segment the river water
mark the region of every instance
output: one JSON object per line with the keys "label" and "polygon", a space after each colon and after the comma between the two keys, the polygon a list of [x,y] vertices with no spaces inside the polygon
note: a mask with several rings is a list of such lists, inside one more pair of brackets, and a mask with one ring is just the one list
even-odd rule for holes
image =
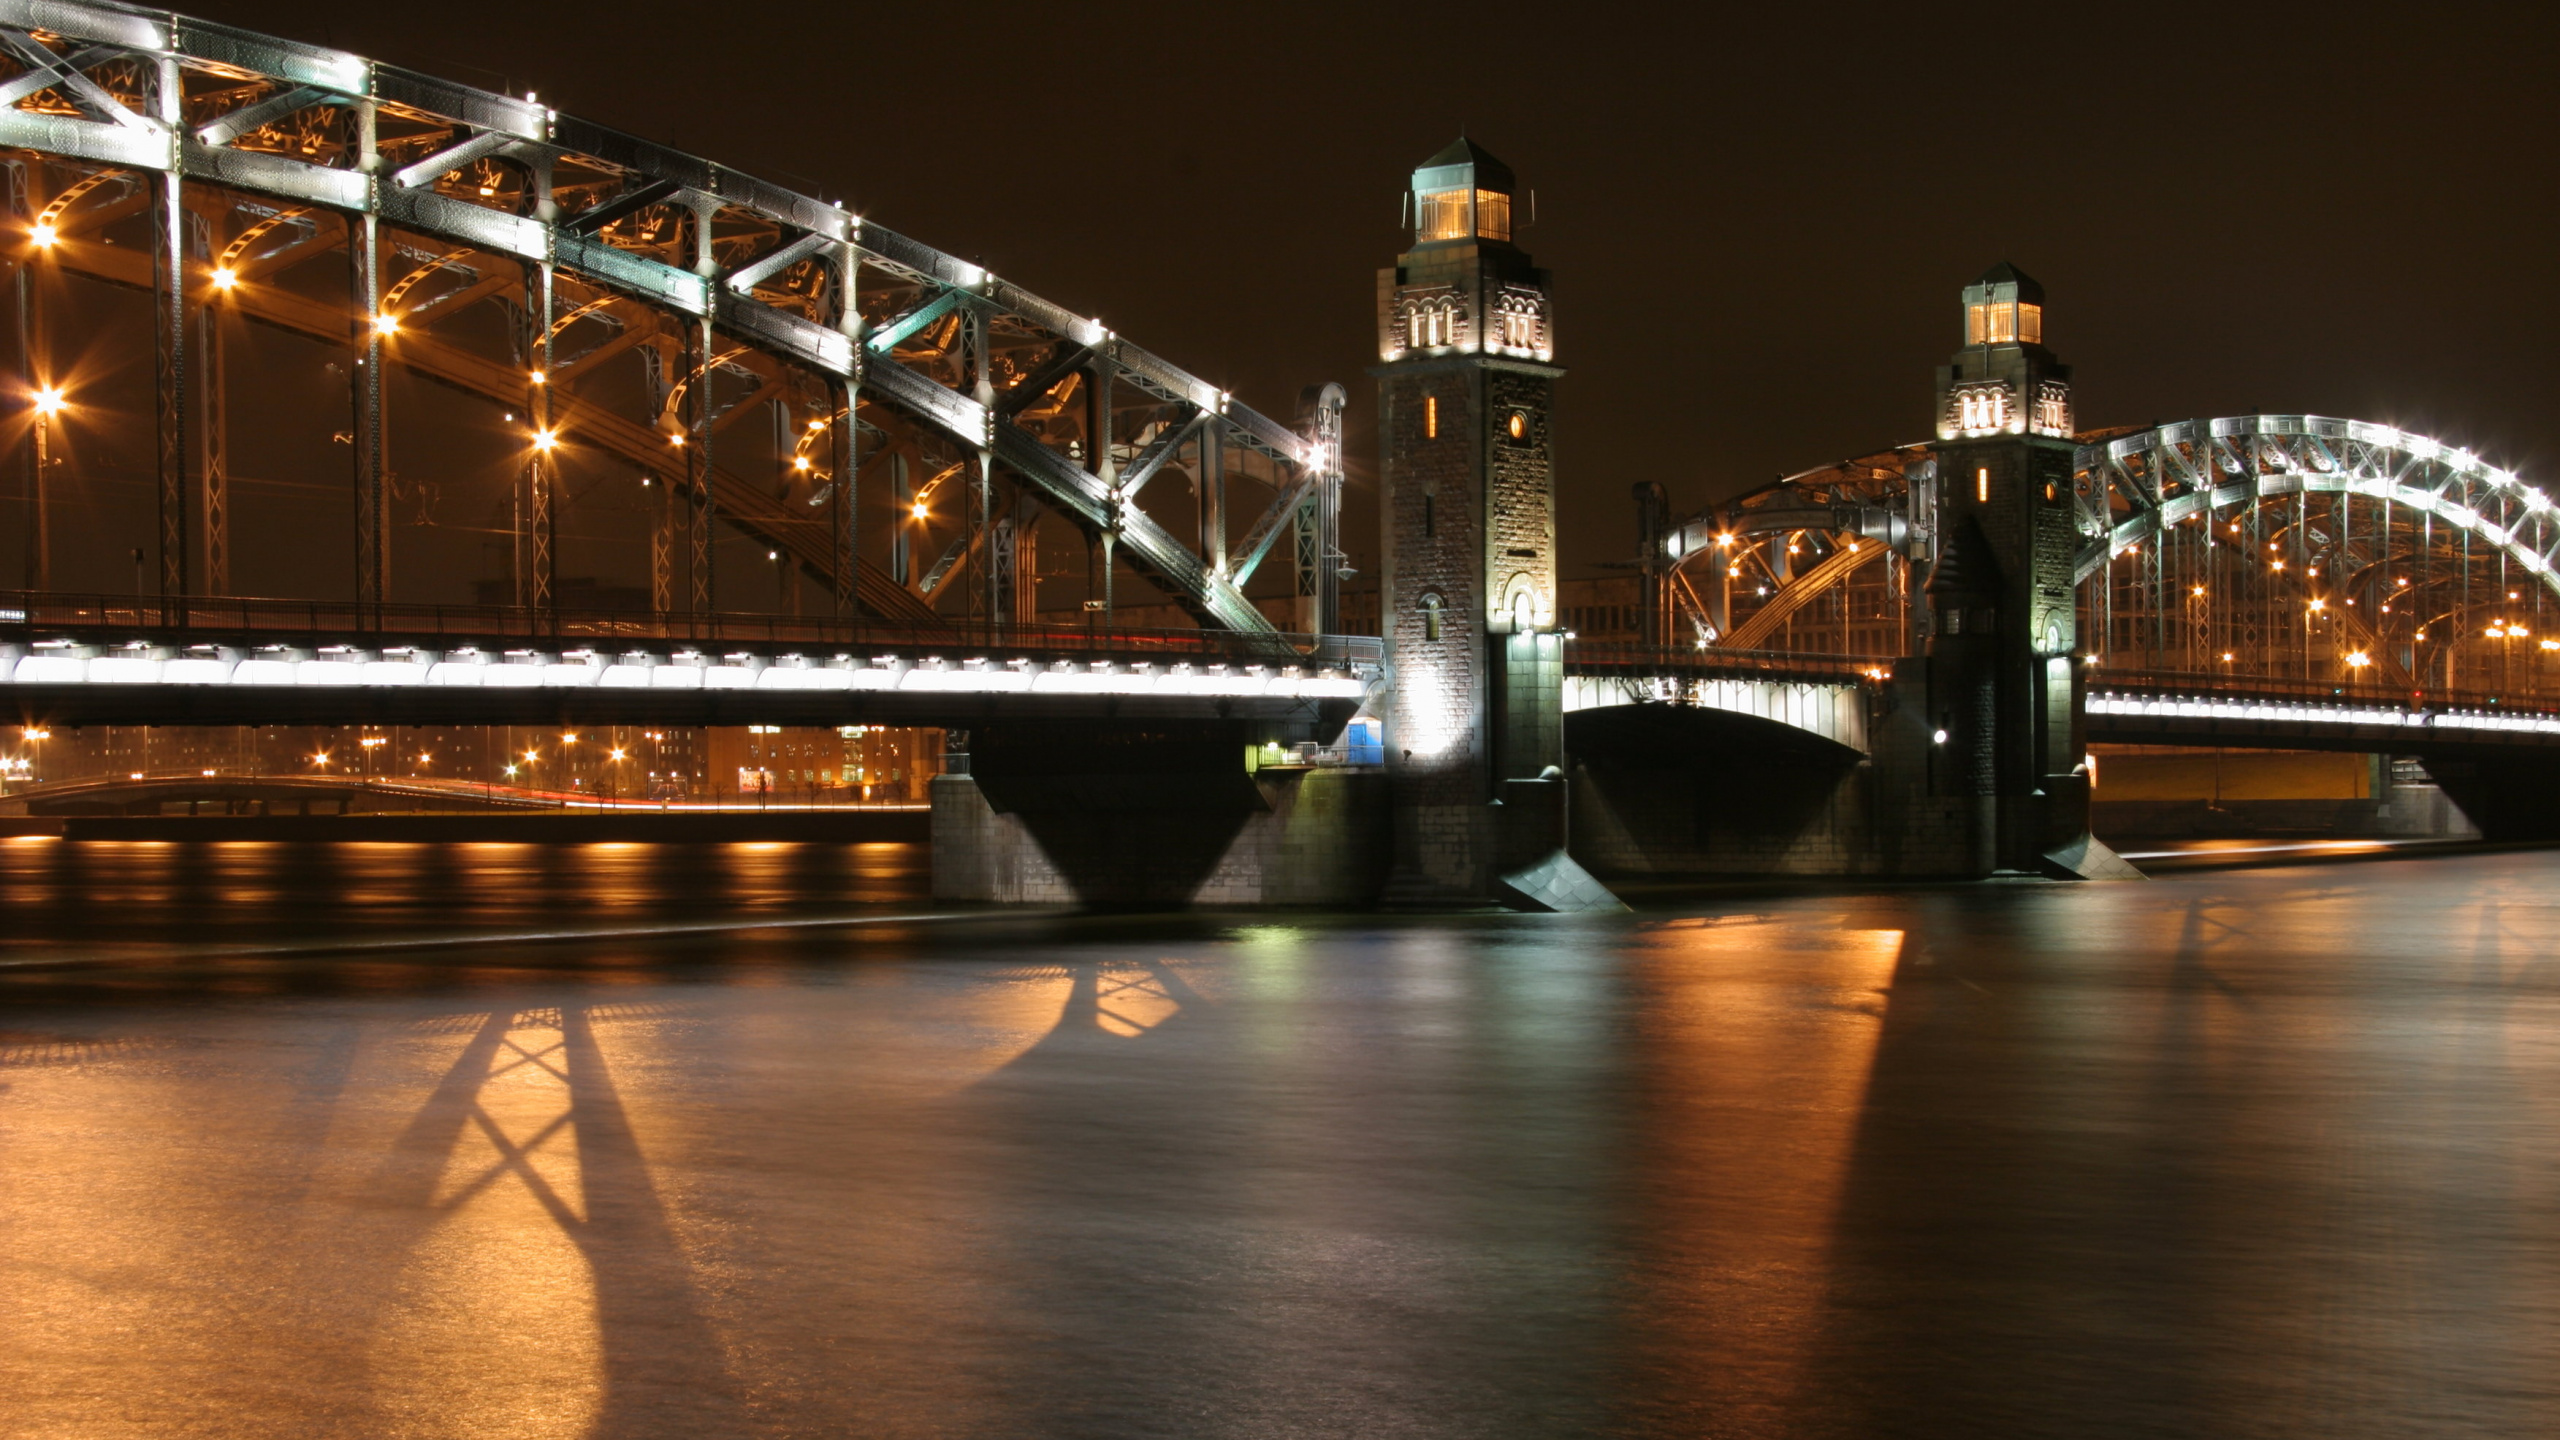
{"label": "river water", "polygon": [[1725,894],[1614,917],[994,916],[936,909],[914,847],[137,844],[0,842],[0,1436],[2537,1436],[2560,1430],[2560,854],[2533,852],[2184,874],[2147,884]]}

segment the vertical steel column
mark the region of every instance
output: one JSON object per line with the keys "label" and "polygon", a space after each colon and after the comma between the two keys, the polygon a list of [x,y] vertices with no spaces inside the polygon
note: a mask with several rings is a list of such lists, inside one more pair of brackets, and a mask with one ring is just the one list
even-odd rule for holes
{"label": "vertical steel column", "polygon": [[[193,500],[188,478],[189,441],[187,423],[185,221],[179,175],[172,171],[152,175],[153,253],[159,587],[165,610],[178,608],[187,591],[189,511]],[[174,62],[163,62],[163,89],[174,83]]]}
{"label": "vertical steel column", "polygon": [[379,435],[382,401],[380,377],[384,353],[383,317],[378,314],[379,294],[378,221],[374,215],[349,216],[352,309],[351,346],[353,363],[350,380],[352,471],[355,494],[357,601],[362,607],[377,607],[384,598],[384,503]]}
{"label": "vertical steel column", "polygon": [[228,536],[227,381],[224,359],[221,293],[210,292],[199,309],[199,358],[203,377],[201,435],[204,505],[204,591],[211,595],[228,594],[231,588]]}
{"label": "vertical steel column", "polygon": [[674,487],[664,483],[656,475],[645,475],[641,483],[650,492],[652,611],[662,619],[673,610],[674,531],[676,523]]}
{"label": "vertical steel column", "polygon": [[893,453],[888,460],[888,495],[891,513],[890,560],[891,579],[900,586],[912,588],[912,532],[914,521],[909,509],[913,497],[907,457],[904,453]]}
{"label": "vertical steel column", "polygon": [[[1101,575],[1101,613],[1106,625],[1110,624],[1114,598],[1114,566],[1120,501],[1117,492],[1113,397],[1116,367],[1107,353],[1098,353],[1091,367],[1087,434],[1090,450],[1088,465],[1107,497],[1108,512],[1095,550],[1089,552],[1089,568],[1097,553]],[[1089,572],[1087,605],[1091,605],[1092,578]]]}
{"label": "vertical steel column", "polygon": [[694,271],[704,282],[704,312],[688,331],[684,422],[687,456],[688,541],[692,613],[707,618],[717,600],[713,572],[715,508],[712,497],[712,377],[710,363],[714,352],[716,303],[715,201],[693,206]]}
{"label": "vertical steel column", "polygon": [[709,317],[687,326],[686,349],[686,376],[680,415],[686,458],[684,487],[691,614],[699,618],[710,615],[715,600],[712,531],[716,516],[711,494],[710,375],[709,364],[713,334]]}
{"label": "vertical steel column", "polygon": [[989,432],[982,437],[976,458],[976,478],[971,500],[973,526],[982,583],[973,588],[972,608],[992,627],[1003,623],[1002,575],[994,553],[996,541],[992,463],[993,426],[997,423],[989,346],[989,330],[984,310],[974,305],[967,307],[967,333],[974,376],[973,395],[985,416]]}
{"label": "vertical steel column", "polygon": [[529,504],[530,590],[529,604],[537,613],[550,613],[556,605],[556,466],[552,452],[556,439],[552,419],[551,385],[553,312],[555,308],[554,273],[548,254],[524,278],[524,308],[528,337],[525,360],[528,367],[526,409],[530,432],[525,453],[524,483]]}
{"label": "vertical steel column", "polygon": [[359,102],[355,108],[358,132],[357,166],[367,177],[366,212],[348,218],[353,314],[351,394],[358,604],[370,610],[388,599],[387,513],[382,435],[384,346],[391,319],[380,313],[380,241],[376,194],[376,116],[371,102]]}
{"label": "vertical steel column", "polygon": [[1200,554],[1212,574],[1223,578],[1227,572],[1225,493],[1223,454],[1224,421],[1222,416],[1203,427],[1200,438],[1199,488]]}
{"label": "vertical steel column", "polygon": [[1339,628],[1339,513],[1341,482],[1341,424],[1347,396],[1340,385],[1308,386],[1301,395],[1297,426],[1306,443],[1306,466],[1314,471],[1314,484],[1297,517],[1299,624],[1310,634],[1331,634]]}
{"label": "vertical steel column", "polygon": [[[47,460],[45,437],[47,418],[36,404],[43,381],[37,372],[32,255],[19,259],[14,276],[16,311],[15,337],[17,367],[23,403],[30,418],[26,448],[20,453],[25,511],[25,551],[21,583],[28,590],[47,590],[49,578],[48,535],[44,471]],[[32,176],[27,178],[21,213],[31,217],[35,212]],[[24,166],[12,165],[13,192],[18,189],[18,180],[37,163],[29,159]]]}
{"label": "vertical steel column", "polygon": [[[180,176],[176,165],[152,176],[153,253],[159,576],[164,609],[176,608],[182,624],[189,565],[188,519],[193,500],[187,474],[191,447],[187,430],[185,214]],[[183,123],[182,75],[174,56],[157,60],[153,96],[157,119],[174,134]]]}
{"label": "vertical steel column", "polygon": [[830,498],[830,564],[835,616],[848,621],[857,613],[856,590],[858,571],[856,484],[860,469],[858,408],[865,361],[864,320],[858,303],[859,249],[851,243],[843,245],[838,260],[840,291],[839,331],[849,339],[850,369],[836,393],[841,409],[830,435],[834,481]]}

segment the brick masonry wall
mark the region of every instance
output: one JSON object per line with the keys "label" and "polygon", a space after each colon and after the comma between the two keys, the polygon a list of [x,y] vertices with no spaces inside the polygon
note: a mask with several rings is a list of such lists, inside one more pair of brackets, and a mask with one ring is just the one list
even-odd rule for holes
{"label": "brick masonry wall", "polygon": [[[1488,599],[1499,608],[1515,584],[1525,580],[1552,606],[1557,601],[1555,520],[1550,425],[1553,383],[1549,377],[1496,369],[1485,374],[1488,468],[1487,510],[1491,518],[1486,535],[1485,570],[1493,578]],[[1522,416],[1527,434],[1516,440],[1508,433],[1513,415]]]}
{"label": "brick masonry wall", "polygon": [[[1482,623],[1484,526],[1477,478],[1481,411],[1473,371],[1451,366],[1393,373],[1382,385],[1383,527],[1386,554],[1382,626],[1396,664],[1396,687],[1390,699],[1386,740],[1411,804],[1482,803],[1486,654]],[[1432,596],[1440,602],[1440,638],[1430,639],[1426,600]],[[1430,418],[1437,400],[1437,427]]]}

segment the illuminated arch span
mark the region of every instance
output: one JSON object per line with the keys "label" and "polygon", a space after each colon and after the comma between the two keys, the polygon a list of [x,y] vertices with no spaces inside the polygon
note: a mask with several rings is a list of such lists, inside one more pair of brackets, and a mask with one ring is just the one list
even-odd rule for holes
{"label": "illuminated arch span", "polygon": [[[2253,414],[2105,433],[2076,452],[2076,496],[2083,547],[2075,559],[2074,582],[2086,586],[2114,558],[2200,513],[2294,494],[2334,494],[2373,498],[2471,535],[2509,558],[2560,597],[2560,507],[2543,490],[2461,448],[2377,423],[2318,416]],[[1664,546],[1674,565],[1710,549],[1719,538],[1811,529],[1839,536],[1900,539],[1929,526],[1913,521],[1908,481],[1925,482],[1934,468],[1923,447],[1906,447],[1785,478],[1670,529]],[[1787,618],[1844,581],[1869,557],[1838,552],[1796,578],[1718,644],[1763,645]]]}
{"label": "illuminated arch span", "polygon": [[2272,497],[2299,494],[2340,494],[2378,499],[2468,532],[2515,561],[2553,593],[2560,595],[2560,510],[2542,490],[2464,450],[2385,425],[2319,416],[2259,415],[2182,422],[2143,430],[2078,450],[2076,496],[2086,544],[2076,560],[2075,581],[2085,584],[2124,551],[2192,516]]}
{"label": "illuminated arch span", "polygon": [[[0,0],[0,51],[17,72],[0,80],[0,145],[68,162],[213,184],[302,213],[369,219],[467,251],[554,271],[678,318],[707,323],[724,337],[886,403],[951,444],[988,454],[1051,508],[1091,531],[1116,533],[1119,554],[1209,624],[1248,632],[1271,629],[1242,586],[1302,498],[1326,477],[1306,439],[1089,319],[842,209],[729,168],[553,111],[531,99],[494,94],[349,54],[157,11],[90,0]],[[1164,434],[1215,437],[1229,454],[1260,453],[1285,476],[1269,512],[1223,561],[1198,554],[1133,504],[1132,493],[1171,456],[1160,444],[1107,480],[1025,422],[1043,397],[1096,366],[1168,407]],[[960,329],[963,320],[1029,359],[1011,374],[1016,396],[992,396],[946,342],[922,356],[917,347]],[[857,279],[886,275],[900,283],[901,311],[878,318],[819,293],[858,294]],[[275,142],[285,132],[339,136],[334,155]]]}

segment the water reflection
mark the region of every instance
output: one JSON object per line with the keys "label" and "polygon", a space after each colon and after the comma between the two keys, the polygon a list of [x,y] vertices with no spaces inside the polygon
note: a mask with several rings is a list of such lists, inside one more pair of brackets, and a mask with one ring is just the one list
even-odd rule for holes
{"label": "water reflection", "polygon": [[1021,917],[926,923],[913,853],[842,848],[49,846],[0,848],[0,920],[15,958],[112,952],[115,965],[0,974],[0,1433],[505,1435],[2518,1435],[2559,1431],[2560,1234],[2560,909],[2540,854],[2204,874],[2152,884],[1780,896],[1622,918]]}

